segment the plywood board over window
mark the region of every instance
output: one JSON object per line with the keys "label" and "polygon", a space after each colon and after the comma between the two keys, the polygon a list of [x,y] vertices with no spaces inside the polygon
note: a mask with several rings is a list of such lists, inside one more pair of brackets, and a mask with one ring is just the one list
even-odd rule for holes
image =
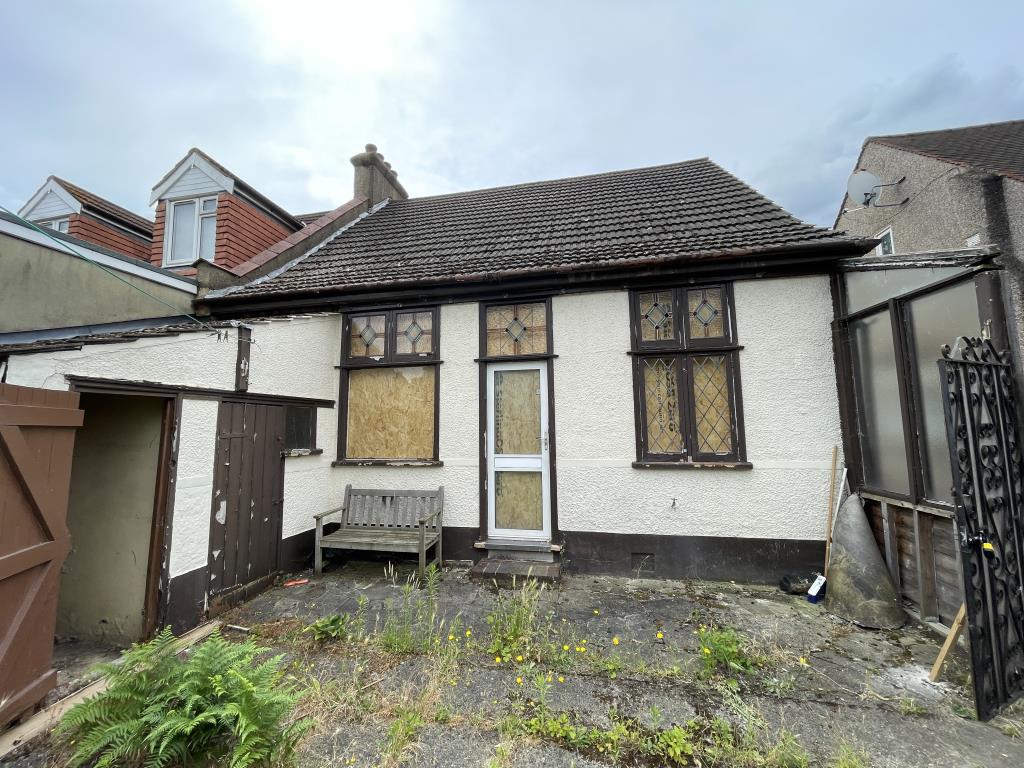
{"label": "plywood board over window", "polygon": [[342,383],[338,462],[389,462],[402,461],[433,462],[438,460],[438,328],[436,307],[356,313],[346,316],[343,328]]}

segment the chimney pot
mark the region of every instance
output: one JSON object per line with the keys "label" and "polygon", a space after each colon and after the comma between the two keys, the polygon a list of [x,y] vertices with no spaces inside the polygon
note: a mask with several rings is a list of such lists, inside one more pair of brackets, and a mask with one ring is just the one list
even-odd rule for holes
{"label": "chimney pot", "polygon": [[377,153],[377,146],[371,143],[365,144],[365,151],[368,153]]}

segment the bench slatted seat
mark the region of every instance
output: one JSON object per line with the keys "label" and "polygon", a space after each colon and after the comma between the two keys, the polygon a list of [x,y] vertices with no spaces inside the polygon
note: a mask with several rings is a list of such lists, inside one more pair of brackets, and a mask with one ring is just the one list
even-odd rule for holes
{"label": "bench slatted seat", "polygon": [[[434,547],[434,562],[440,567],[442,559],[443,485],[435,490],[402,490],[354,489],[350,483],[346,488],[342,507],[314,515],[316,523],[315,558],[315,574],[322,574],[323,550],[328,549],[399,552],[414,552],[419,554],[419,576],[423,578],[427,564],[426,555],[429,548]],[[333,515],[340,515],[340,528],[328,534],[324,534],[324,525]]]}

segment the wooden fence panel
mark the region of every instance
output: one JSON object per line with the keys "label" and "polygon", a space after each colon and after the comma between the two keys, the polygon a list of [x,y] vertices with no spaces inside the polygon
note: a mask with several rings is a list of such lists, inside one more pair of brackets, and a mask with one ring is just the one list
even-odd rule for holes
{"label": "wooden fence panel", "polygon": [[60,580],[60,569],[70,545],[66,519],[75,430],[84,421],[76,393],[0,384],[0,727],[35,707],[54,686],[57,673],[52,669],[52,653]]}

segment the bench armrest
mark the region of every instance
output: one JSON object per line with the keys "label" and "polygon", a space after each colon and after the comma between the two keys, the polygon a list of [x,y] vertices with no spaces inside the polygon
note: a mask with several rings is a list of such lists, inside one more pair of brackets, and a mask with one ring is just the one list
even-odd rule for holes
{"label": "bench armrest", "polygon": [[440,508],[435,511],[420,518],[419,517],[418,524],[421,526],[425,525],[431,519],[439,516],[442,514],[443,508]]}
{"label": "bench armrest", "polygon": [[344,506],[324,512],[315,514],[313,516],[315,520],[319,521],[325,518],[338,513],[344,512],[345,508]]}

